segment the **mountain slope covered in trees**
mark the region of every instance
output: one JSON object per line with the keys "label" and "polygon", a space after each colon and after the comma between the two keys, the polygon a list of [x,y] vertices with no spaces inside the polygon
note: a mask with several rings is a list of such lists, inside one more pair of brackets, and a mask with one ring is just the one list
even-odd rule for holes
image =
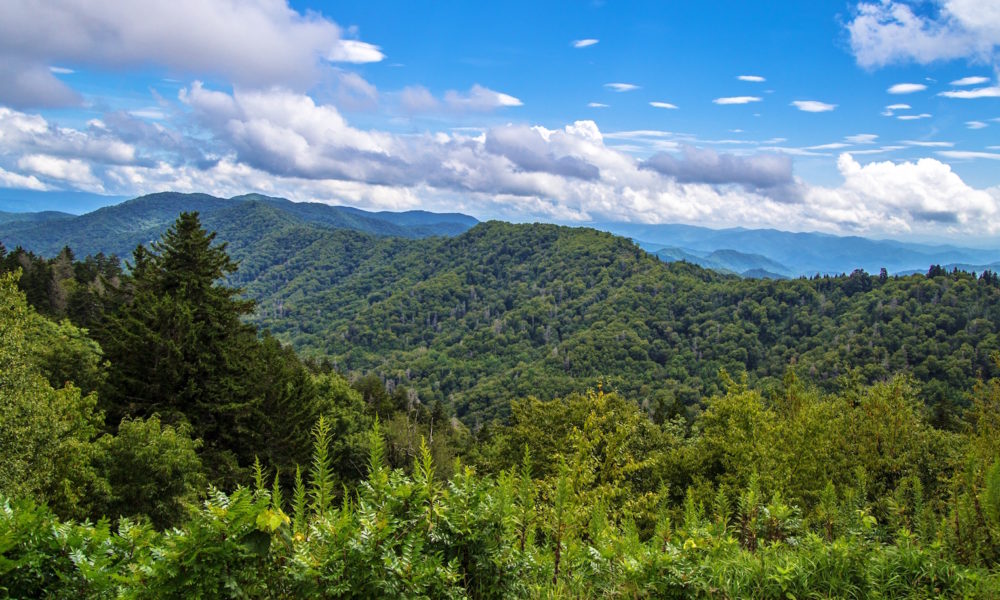
{"label": "mountain slope covered in trees", "polygon": [[371,239],[351,234],[322,238],[279,267],[281,275],[266,272],[245,286],[260,305],[252,320],[309,355],[328,357],[347,372],[376,371],[388,379],[415,387],[423,398],[447,401],[470,423],[502,414],[509,399],[530,394],[549,396],[584,390],[602,381],[656,410],[676,411],[717,389],[717,370],[748,371],[751,380],[774,386],[789,368],[831,390],[849,373],[871,382],[897,373],[907,373],[926,383],[923,397],[943,416],[961,405],[977,378],[996,372],[989,353],[999,350],[1000,292],[995,277],[935,271],[934,276],[880,277],[857,271],[849,276],[779,281],[742,280],[683,263],[664,264],[624,239],[587,229],[489,222],[455,238],[411,241]]}
{"label": "mountain slope covered in trees", "polygon": [[[982,277],[936,269],[928,276],[888,277],[857,271],[848,276],[778,281],[741,280],[684,263],[664,264],[625,239],[583,228],[486,222],[454,238],[405,239],[325,227],[304,221],[273,202],[249,199],[217,208],[203,219],[241,266],[228,280],[258,304],[249,320],[306,355],[327,361],[352,376],[374,372],[391,384],[411,387],[425,403],[443,402],[471,426],[505,414],[510,400],[533,393],[543,397],[583,391],[600,383],[623,392],[660,416],[684,411],[718,388],[718,370],[747,371],[751,382],[776,387],[788,368],[827,390],[836,390],[849,375],[872,383],[902,372],[922,381],[921,395],[941,423],[954,418],[978,378],[997,374],[989,353],[999,350],[1000,290],[992,273]],[[21,284],[34,302],[81,311],[93,300],[69,302],[67,292],[52,287],[53,268],[12,255],[5,259],[26,269]]]}

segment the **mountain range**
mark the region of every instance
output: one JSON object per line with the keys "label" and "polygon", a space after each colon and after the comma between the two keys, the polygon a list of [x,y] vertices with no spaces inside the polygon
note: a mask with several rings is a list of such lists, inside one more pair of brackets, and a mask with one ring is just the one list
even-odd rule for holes
{"label": "mountain range", "polygon": [[[395,212],[370,212],[351,207],[297,202],[252,193],[227,199],[208,195],[166,192],[144,196],[106,207],[79,216],[60,211],[24,212],[0,212],[0,240],[9,248],[20,246],[44,256],[53,256],[67,244],[80,256],[102,252],[126,257],[136,245],[156,240],[181,211],[198,211],[206,222],[223,227],[228,219],[246,220],[238,214],[265,205],[280,213],[273,215],[287,225],[358,231],[374,235],[412,239],[460,234],[479,223],[474,217],[457,213],[444,214],[421,211]],[[924,273],[932,263],[968,271],[995,270],[1000,262],[1000,250],[924,244],[831,235],[736,228],[717,230],[688,225],[599,222],[587,226],[632,239],[638,246],[667,262],[683,261],[721,272],[754,278],[779,278],[848,273],[858,268],[877,274],[882,267],[892,274]]]}

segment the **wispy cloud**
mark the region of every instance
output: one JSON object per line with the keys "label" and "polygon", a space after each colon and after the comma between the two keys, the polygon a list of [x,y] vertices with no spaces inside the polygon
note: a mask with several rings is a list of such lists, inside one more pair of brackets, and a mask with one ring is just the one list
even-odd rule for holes
{"label": "wispy cloud", "polygon": [[806,150],[833,150],[845,148],[849,146],[849,144],[841,142],[836,142],[832,143],[806,147]]}
{"label": "wispy cloud", "polygon": [[940,141],[907,140],[903,140],[902,143],[909,146],[934,148],[933,147],[949,148],[954,146],[954,142]]}
{"label": "wispy cloud", "polygon": [[600,41],[594,38],[586,38],[584,39],[574,40],[571,45],[575,48],[583,48],[595,45]]}
{"label": "wispy cloud", "polygon": [[649,105],[656,108],[671,109],[676,109],[679,108],[675,105],[670,103],[658,101],[653,101],[649,103]]}
{"label": "wispy cloud", "polygon": [[867,133],[863,134],[858,134],[847,136],[844,139],[853,144],[871,144],[875,142],[879,136],[876,134],[870,134]]}
{"label": "wispy cloud", "polygon": [[509,94],[498,92],[476,84],[467,92],[460,92],[452,90],[445,93],[444,100],[447,105],[456,109],[478,112],[494,110],[498,108],[523,106],[523,101]]}
{"label": "wispy cloud", "polygon": [[896,111],[903,110],[909,110],[912,108],[910,105],[902,103],[897,103],[895,104],[887,105],[884,110],[881,114],[884,116],[890,117],[894,116]]}
{"label": "wispy cloud", "polygon": [[758,102],[762,100],[760,97],[750,96],[737,96],[733,97],[723,97],[714,99],[713,103],[720,105],[733,105],[748,104],[754,102]]}
{"label": "wispy cloud", "polygon": [[736,78],[741,81],[759,83],[767,81],[764,77],[756,75],[740,75]]}
{"label": "wispy cloud", "polygon": [[808,100],[798,100],[792,102],[791,105],[796,107],[801,111],[814,113],[827,112],[832,111],[836,108],[837,104],[831,104],[818,101]]}
{"label": "wispy cloud", "polygon": [[596,102],[591,102],[586,105],[591,108],[608,108],[609,106],[608,104]]}
{"label": "wispy cloud", "polygon": [[975,130],[987,128],[988,124],[984,122],[976,120],[966,121],[967,128]]}
{"label": "wispy cloud", "polygon": [[603,86],[615,92],[627,92],[636,90],[641,88],[636,84],[616,82],[614,83],[607,83]]}
{"label": "wispy cloud", "polygon": [[941,92],[937,95],[944,97],[956,99],[972,99],[1000,97],[1000,86],[990,86],[966,90],[953,90]]}
{"label": "wispy cloud", "polygon": [[961,86],[978,85],[989,82],[989,78],[980,76],[969,76],[950,82],[950,85],[957,86]]}
{"label": "wispy cloud", "polygon": [[912,83],[898,83],[888,88],[887,92],[891,94],[908,94],[926,90],[927,88],[926,84]]}
{"label": "wispy cloud", "polygon": [[129,114],[141,118],[153,120],[163,120],[166,116],[162,110],[154,107],[146,108],[129,111]]}
{"label": "wispy cloud", "polygon": [[973,151],[965,151],[949,150],[947,151],[939,151],[935,153],[946,158],[959,159],[977,159],[1000,160],[1000,153],[993,153]]}
{"label": "wispy cloud", "polygon": [[57,66],[50,66],[49,70],[51,73],[64,75],[76,73],[73,69]]}
{"label": "wispy cloud", "polygon": [[911,115],[900,115],[896,117],[899,120],[907,121],[916,120],[920,120],[930,118],[933,116],[927,113],[921,113],[923,114]]}

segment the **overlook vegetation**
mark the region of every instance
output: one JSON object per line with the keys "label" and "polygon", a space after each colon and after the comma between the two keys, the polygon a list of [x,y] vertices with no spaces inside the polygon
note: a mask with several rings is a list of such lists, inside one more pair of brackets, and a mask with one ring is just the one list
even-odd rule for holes
{"label": "overlook vegetation", "polygon": [[318,227],[293,219],[266,203],[250,203],[210,234],[196,213],[184,213],[153,244],[136,248],[126,266],[103,254],[78,261],[68,247],[49,260],[19,249],[0,251],[0,590],[11,597],[453,597],[459,598],[610,597],[998,597],[1000,590],[1000,381],[997,332],[999,277],[930,269],[926,276],[891,277],[865,274],[784,281],[742,280],[681,263],[666,265],[624,239],[586,229],[486,222],[457,237],[414,240]]}

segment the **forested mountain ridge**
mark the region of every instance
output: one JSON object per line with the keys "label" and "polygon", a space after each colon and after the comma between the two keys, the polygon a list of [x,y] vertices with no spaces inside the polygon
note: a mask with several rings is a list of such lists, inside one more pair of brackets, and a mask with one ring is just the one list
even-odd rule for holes
{"label": "forested mountain ridge", "polygon": [[854,368],[864,380],[873,381],[908,372],[924,383],[924,399],[942,413],[952,412],[978,377],[995,373],[989,354],[999,349],[996,324],[1000,322],[1000,291],[994,278],[935,270],[935,276],[881,277],[858,271],[849,276],[779,281],[740,280],[684,263],[664,264],[623,238],[587,229],[488,222],[454,238],[410,241],[368,238],[348,231],[321,237],[288,260],[245,283],[248,294],[260,301],[252,320],[308,355],[328,357],[345,372],[377,372],[389,380],[415,387],[425,401],[445,400],[469,423],[503,414],[508,399],[533,394],[543,397],[584,390],[602,381],[654,410],[678,410],[717,390],[717,370],[748,371],[752,382],[777,386],[789,366],[829,389]]}
{"label": "forested mountain ridge", "polygon": [[[314,203],[302,203],[255,194],[251,194],[225,199],[203,194],[186,194],[165,192],[140,197],[76,217],[62,213],[26,213],[18,219],[0,219],[0,239],[9,249],[18,246],[44,256],[54,256],[65,246],[69,246],[80,256],[95,255],[99,252],[127,257],[137,244],[147,244],[160,236],[182,211],[199,212],[206,223],[222,223],[243,211],[251,211],[255,205],[266,205],[281,213],[285,221],[327,229],[348,229],[384,236],[415,238],[437,235],[456,235],[477,223],[474,218],[456,213],[440,214],[421,211],[372,213],[353,208]],[[246,230],[241,235],[253,235],[254,231]],[[244,226],[255,225],[243,220]]]}
{"label": "forested mountain ridge", "polygon": [[[787,368],[832,392],[848,373],[872,383],[903,372],[922,382],[921,395],[941,423],[953,418],[978,378],[997,374],[989,353],[999,350],[1000,295],[995,278],[934,269],[933,276],[879,277],[858,270],[849,276],[777,281],[743,280],[683,263],[665,264],[623,238],[585,228],[488,222],[452,238],[402,239],[316,225],[284,210],[282,205],[252,197],[211,211],[204,221],[241,266],[227,279],[258,304],[249,320],[309,356],[328,360],[351,377],[374,372],[392,385],[405,384],[425,403],[444,402],[471,426],[504,415],[511,399],[533,394],[548,397],[583,391],[601,383],[625,394],[658,415],[682,412],[719,388],[718,369],[748,373],[750,381],[767,389],[779,385]],[[28,267],[22,281],[42,303],[65,296],[46,287],[54,275]]]}

